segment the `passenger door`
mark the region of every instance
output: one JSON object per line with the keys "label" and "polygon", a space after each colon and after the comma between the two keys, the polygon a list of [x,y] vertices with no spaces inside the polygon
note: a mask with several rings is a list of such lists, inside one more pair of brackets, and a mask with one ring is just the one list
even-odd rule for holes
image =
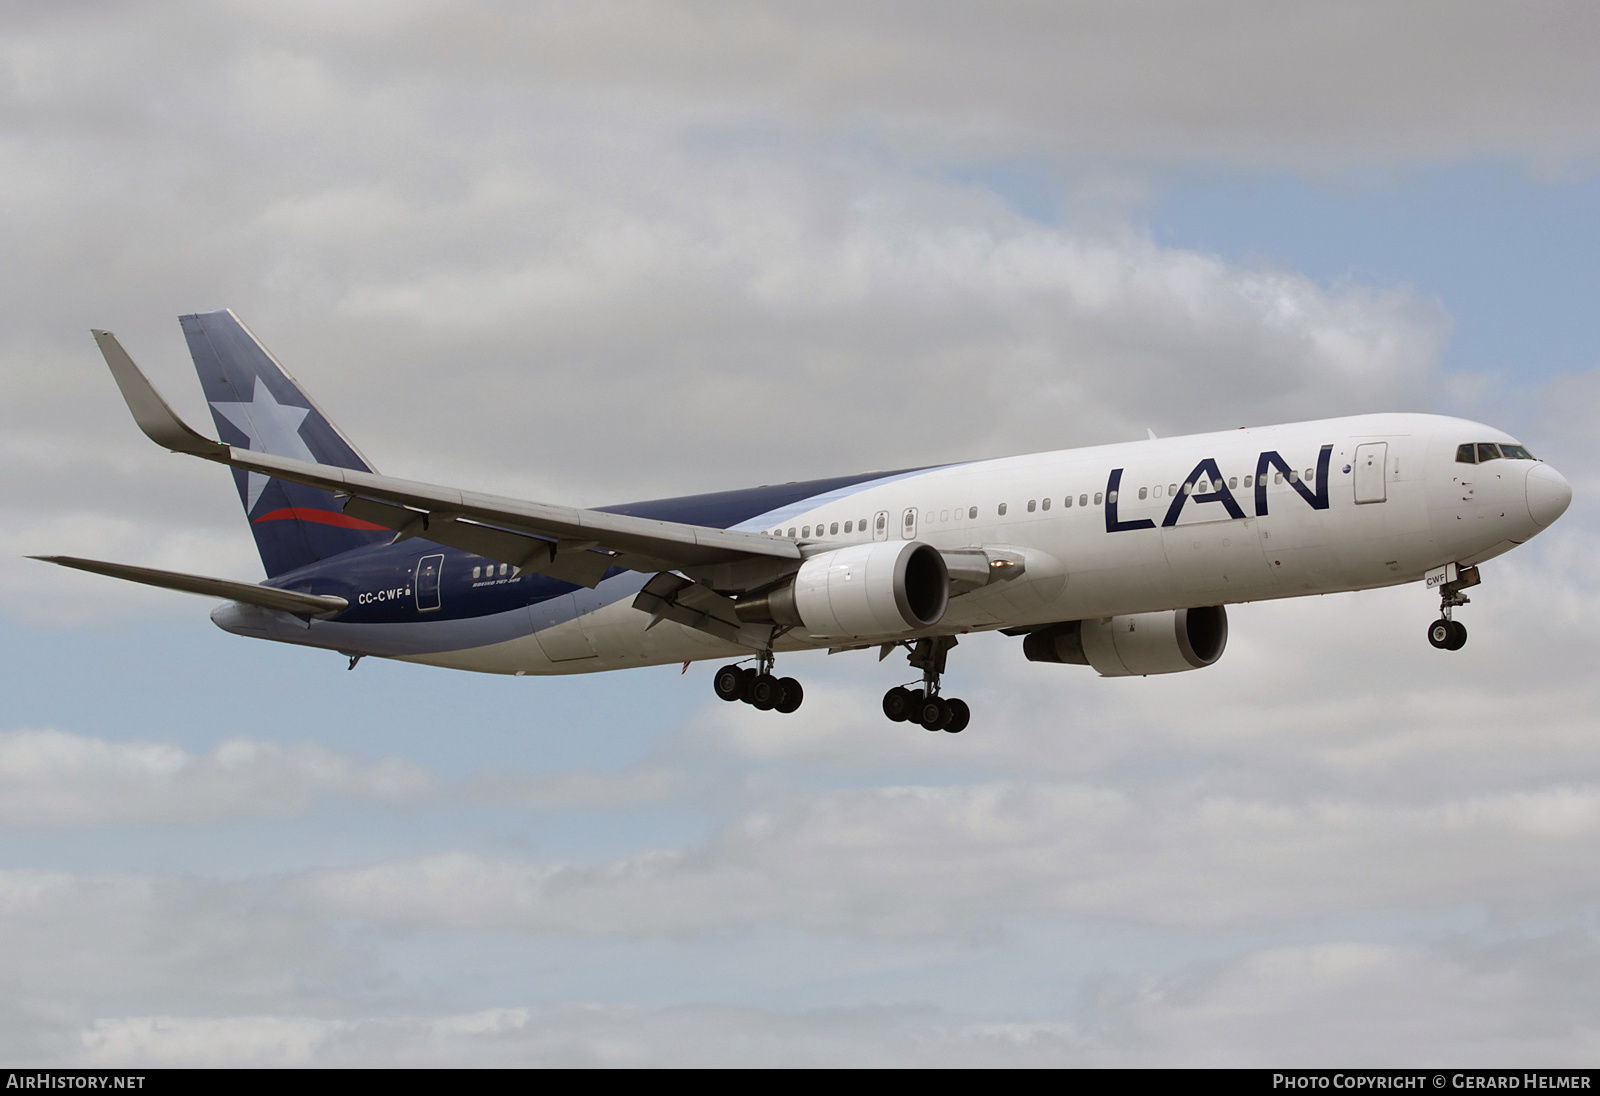
{"label": "passenger door", "polygon": [[1387,443],[1378,442],[1358,445],[1355,452],[1354,479],[1354,500],[1357,504],[1380,503],[1386,501],[1386,483]]}

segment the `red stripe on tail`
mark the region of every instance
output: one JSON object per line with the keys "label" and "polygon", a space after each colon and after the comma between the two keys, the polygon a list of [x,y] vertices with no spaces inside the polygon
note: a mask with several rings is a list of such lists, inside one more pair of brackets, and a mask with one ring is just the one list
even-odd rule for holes
{"label": "red stripe on tail", "polygon": [[316,509],[298,507],[277,509],[252,520],[252,524],[278,520],[299,520],[344,528],[363,530],[386,531],[387,527],[375,524],[340,513]]}

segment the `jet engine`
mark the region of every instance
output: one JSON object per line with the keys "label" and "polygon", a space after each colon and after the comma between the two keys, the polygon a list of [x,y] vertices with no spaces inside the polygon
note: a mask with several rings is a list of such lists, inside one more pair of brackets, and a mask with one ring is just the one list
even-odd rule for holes
{"label": "jet engine", "polygon": [[1223,654],[1228,634],[1226,612],[1222,605],[1066,622],[1028,633],[1024,641],[1024,655],[1030,661],[1091,665],[1102,677],[1139,676],[1186,671],[1212,665]]}
{"label": "jet engine", "polygon": [[845,547],[812,556],[783,584],[739,598],[736,609],[739,620],[746,623],[774,623],[801,627],[810,635],[836,637],[888,636],[930,627],[942,620],[950,595],[950,573],[938,549],[918,541],[884,541]]}

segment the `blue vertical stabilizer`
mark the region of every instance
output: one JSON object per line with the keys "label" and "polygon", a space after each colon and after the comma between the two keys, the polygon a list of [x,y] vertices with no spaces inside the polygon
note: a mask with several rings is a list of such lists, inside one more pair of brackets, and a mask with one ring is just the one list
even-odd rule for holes
{"label": "blue vertical stabilizer", "polygon": [[[235,447],[370,473],[373,469],[230,309],[182,316],[180,321],[221,441]],[[390,530],[345,515],[330,492],[235,469],[234,475],[268,578],[393,536]]]}

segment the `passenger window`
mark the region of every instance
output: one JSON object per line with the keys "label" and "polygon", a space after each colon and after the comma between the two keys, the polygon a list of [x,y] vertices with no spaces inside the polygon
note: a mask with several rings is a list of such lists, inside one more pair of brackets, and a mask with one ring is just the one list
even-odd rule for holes
{"label": "passenger window", "polygon": [[793,527],[789,527],[787,535],[791,538],[796,538],[796,529]]}
{"label": "passenger window", "polygon": [[1001,516],[1005,516],[1007,512],[1007,503],[1001,502],[1003,503],[998,504],[998,514]]}
{"label": "passenger window", "polygon": [[853,521],[847,521],[844,526],[844,532],[849,535],[853,530]]}
{"label": "passenger window", "polygon": [[1314,470],[1307,468],[1303,474],[1303,479],[1308,483],[1314,482],[1315,476]]}
{"label": "passenger window", "polygon": [[1050,510],[1051,506],[1051,499],[1047,497],[1042,500],[1041,506],[1044,511]]}
{"label": "passenger window", "polygon": [[1288,479],[1291,484],[1297,482],[1299,478],[1298,473],[1294,470],[1290,470],[1288,474]]}
{"label": "passenger window", "polygon": [[505,563],[500,563],[498,569],[498,573],[500,577],[504,577],[508,574],[509,566]]}
{"label": "passenger window", "polygon": [[978,515],[978,508],[975,506],[970,507],[968,515],[969,519],[976,519]]}
{"label": "passenger window", "polygon": [[1108,493],[1107,498],[1108,503],[1113,504],[1117,504],[1119,492],[1113,491]]}
{"label": "passenger window", "polygon": [[955,520],[962,520],[964,517],[964,511],[960,508],[956,508],[953,512],[953,516]]}
{"label": "passenger window", "polygon": [[1096,492],[1093,500],[1095,505],[1097,506],[1102,504],[1102,493]]}
{"label": "passenger window", "polygon": [[1229,477],[1228,484],[1230,490],[1237,489],[1238,485],[1237,477]]}
{"label": "passenger window", "polygon": [[1282,484],[1283,480],[1283,475],[1281,471],[1274,473],[1274,484]]}
{"label": "passenger window", "polygon": [[876,527],[880,531],[884,531],[886,528],[887,514],[880,514],[878,517]]}
{"label": "passenger window", "polygon": [[1253,484],[1253,476],[1249,475],[1243,478],[1244,487],[1247,489],[1251,488]]}
{"label": "passenger window", "polygon": [[472,579],[476,580],[480,578],[481,574],[481,566],[474,566],[472,569]]}
{"label": "passenger window", "polygon": [[1027,504],[1027,511],[1031,513],[1036,511],[1037,507],[1036,504],[1036,500],[1032,500],[1030,499]]}
{"label": "passenger window", "polygon": [[833,522],[830,526],[830,535],[837,535],[839,532],[839,525],[837,522]]}
{"label": "passenger window", "polygon": [[857,519],[857,529],[862,532],[865,532],[867,528],[867,519]]}
{"label": "passenger window", "polygon": [[1169,484],[1167,490],[1167,494],[1170,496],[1175,496],[1178,492],[1178,488],[1176,484]]}
{"label": "passenger window", "polygon": [[1477,443],[1477,454],[1479,463],[1480,463],[1500,458],[1500,452],[1498,446],[1494,443]]}
{"label": "passenger window", "polygon": [[1088,494],[1081,494],[1078,499],[1078,503],[1080,507],[1088,505]]}
{"label": "passenger window", "polygon": [[809,538],[811,534],[811,526],[804,526],[802,529],[802,538]]}
{"label": "passenger window", "polygon": [[1460,463],[1476,464],[1476,450],[1472,443],[1464,444],[1458,446],[1456,457],[1456,461]]}
{"label": "passenger window", "polygon": [[1071,508],[1073,505],[1073,500],[1072,496],[1066,496],[1064,499],[1064,508]]}
{"label": "passenger window", "polygon": [[1148,488],[1140,487],[1138,497],[1141,501],[1147,498]]}
{"label": "passenger window", "polygon": [[1194,491],[1194,482],[1185,482],[1182,489],[1185,495],[1192,495]]}

